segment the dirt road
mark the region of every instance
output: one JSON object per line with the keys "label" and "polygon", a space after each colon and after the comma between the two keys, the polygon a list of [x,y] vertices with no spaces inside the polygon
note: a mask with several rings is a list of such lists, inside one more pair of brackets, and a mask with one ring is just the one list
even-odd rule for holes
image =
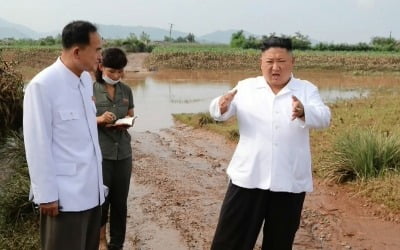
{"label": "dirt road", "polygon": [[[147,132],[133,134],[132,144],[135,156],[133,176],[129,198],[129,211],[127,241],[124,249],[157,249],[161,250],[198,249],[209,249],[217,221],[220,208],[228,181],[225,170],[235,146],[220,136],[198,129],[193,129],[184,125],[176,125],[175,127],[155,133]],[[344,188],[325,184],[315,179],[315,191],[307,196],[303,212],[301,226],[296,237],[294,249],[400,249],[400,223],[398,215],[385,214],[383,208],[369,203],[353,195]]]}
{"label": "dirt road", "polygon": [[[227,187],[228,181],[225,171],[234,149],[235,145],[221,136],[205,131],[178,124],[173,127],[156,133],[152,132],[133,133],[132,145],[135,159],[129,197],[128,220],[125,250],[180,250],[191,249],[196,250],[209,249],[218,218],[220,207]],[[374,204],[356,195],[348,188],[325,183],[321,180],[314,178],[314,192],[307,195],[302,215],[301,226],[296,236],[294,250],[319,249],[396,250],[400,249],[400,215],[391,213],[384,207],[378,204]],[[136,72],[147,72],[142,66],[147,54],[129,54],[129,64],[126,70]],[[261,247],[257,243],[256,250]]]}

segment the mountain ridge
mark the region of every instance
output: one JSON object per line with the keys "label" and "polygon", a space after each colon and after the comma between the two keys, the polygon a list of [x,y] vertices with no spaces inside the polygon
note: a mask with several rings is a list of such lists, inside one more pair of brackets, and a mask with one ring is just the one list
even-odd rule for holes
{"label": "mountain ridge", "polygon": [[[121,39],[126,38],[133,33],[138,37],[144,32],[149,35],[151,40],[156,41],[160,41],[164,40],[164,37],[169,37],[169,30],[156,27],[138,26],[116,25],[100,24],[96,23],[100,34],[107,39]],[[26,26],[10,22],[4,19],[0,18],[0,39],[8,38],[23,39],[23,38],[30,39],[36,39],[43,38],[47,36],[55,36],[59,35],[61,31],[57,32],[38,32]],[[239,29],[228,29],[230,30],[216,31],[199,36],[195,35],[196,41],[206,43],[228,44],[230,41],[232,33],[239,31]],[[172,30],[171,35],[172,38],[183,37],[187,36],[190,32],[184,32],[176,30]],[[245,36],[252,35],[258,37],[259,35],[250,34],[250,32],[244,31]]]}

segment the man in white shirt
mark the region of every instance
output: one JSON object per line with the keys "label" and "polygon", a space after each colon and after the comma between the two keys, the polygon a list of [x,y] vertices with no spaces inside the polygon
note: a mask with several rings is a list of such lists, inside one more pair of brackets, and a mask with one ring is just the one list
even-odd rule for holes
{"label": "man in white shirt", "polygon": [[327,128],[330,123],[330,110],[321,100],[317,87],[307,81],[294,78],[292,72],[294,64],[291,39],[272,37],[263,42],[262,46],[261,63],[262,76],[247,79],[239,82],[235,88],[228,93],[213,100],[210,105],[210,114],[215,120],[224,121],[235,115],[238,121],[240,136],[238,144],[227,170],[231,181],[224,199],[218,224],[211,249],[215,250],[234,249],[242,250],[253,249],[261,228],[264,222],[262,249],[275,250],[281,250],[292,249],[295,234],[299,226],[302,208],[306,192],[312,192],[312,180],[311,157],[309,141],[309,129],[314,128]]}
{"label": "man in white shirt", "polygon": [[25,146],[28,165],[31,182],[31,195],[34,201],[40,208],[41,248],[45,250],[98,250],[101,212],[101,205],[104,201],[104,195],[102,175],[101,154],[98,139],[96,119],[96,110],[92,97],[92,80],[90,75],[87,71],[95,70],[101,58],[101,38],[93,24],[85,21],[75,21],[66,25],[62,32],[62,53],[55,63],[43,70],[32,79],[25,90],[23,122]]}

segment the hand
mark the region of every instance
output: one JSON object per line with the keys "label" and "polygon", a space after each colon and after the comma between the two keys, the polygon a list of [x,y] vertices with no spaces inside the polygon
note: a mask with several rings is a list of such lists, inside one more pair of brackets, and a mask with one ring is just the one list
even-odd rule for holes
{"label": "hand", "polygon": [[230,92],[220,97],[219,102],[220,113],[223,114],[227,111],[233,99],[237,92],[237,90],[235,90]]}
{"label": "hand", "polygon": [[100,115],[101,123],[105,124],[109,124],[114,122],[116,119],[116,117],[114,113],[108,111],[104,112],[101,116]]}
{"label": "hand", "polygon": [[53,217],[57,216],[59,213],[59,205],[58,201],[54,201],[55,202],[44,203],[39,204],[40,212],[42,215],[47,215]]}
{"label": "hand", "polygon": [[292,120],[298,118],[304,121],[305,120],[305,116],[304,107],[302,103],[298,100],[296,96],[292,96]]}

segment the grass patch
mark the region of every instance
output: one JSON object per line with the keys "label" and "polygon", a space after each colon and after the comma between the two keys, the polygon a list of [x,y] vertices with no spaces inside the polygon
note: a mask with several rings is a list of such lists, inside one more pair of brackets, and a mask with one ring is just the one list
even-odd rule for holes
{"label": "grass patch", "polygon": [[5,180],[1,182],[0,189],[0,249],[39,249],[39,226],[38,224],[39,216],[35,209],[33,204],[28,199],[29,190],[30,184],[27,164],[26,163],[23,138],[21,133],[15,132],[10,132],[0,150],[0,159],[8,159],[1,162],[9,171],[8,176]]}
{"label": "grass patch", "polygon": [[358,130],[352,130],[337,137],[334,146],[334,150],[331,161],[333,163],[325,170],[328,178],[337,182],[340,183],[357,180],[364,181],[373,178],[383,176],[391,172],[400,170],[400,137],[397,135],[387,135],[371,129],[362,130],[356,129]]}
{"label": "grass patch", "polygon": [[196,128],[203,128],[214,132],[223,135],[230,140],[236,142],[239,140],[239,133],[235,118],[232,118],[227,121],[223,122],[218,122],[213,119],[208,113],[201,113],[195,114],[173,114],[174,119],[181,122]]}

